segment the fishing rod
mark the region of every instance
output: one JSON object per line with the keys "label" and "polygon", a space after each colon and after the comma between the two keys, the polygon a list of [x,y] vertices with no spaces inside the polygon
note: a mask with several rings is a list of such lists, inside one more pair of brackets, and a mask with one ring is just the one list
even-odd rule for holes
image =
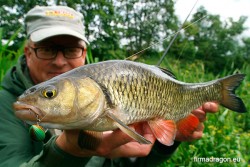
{"label": "fishing rod", "polygon": [[[180,32],[181,30],[185,30],[186,29],[197,22],[200,22],[198,21],[205,19],[203,18],[207,17],[206,15],[200,18],[195,21],[184,27],[184,25],[191,14],[192,12],[199,0],[197,0],[193,6],[189,13],[185,19],[183,23],[179,28],[178,31],[171,35],[171,36],[174,35],[174,36],[171,41],[164,53],[156,65],[156,66],[160,66],[160,65],[167,54],[170,48],[175,40],[177,36]],[[136,56],[140,53],[141,53],[146,50],[162,42],[168,38],[170,37],[165,37],[167,38],[163,38],[162,40],[152,44],[149,46],[143,49],[142,50],[135,53],[125,59],[126,60],[132,60],[136,59]]]}
{"label": "fishing rod", "polygon": [[164,53],[160,59],[157,64],[157,66],[161,66],[160,65],[167,54],[170,48],[180,32],[183,28],[184,25],[192,12],[194,8],[198,2],[200,0],[196,0],[196,1],[189,13],[185,19],[183,23],[179,28],[177,32],[176,32],[174,36],[170,42],[170,43]]}

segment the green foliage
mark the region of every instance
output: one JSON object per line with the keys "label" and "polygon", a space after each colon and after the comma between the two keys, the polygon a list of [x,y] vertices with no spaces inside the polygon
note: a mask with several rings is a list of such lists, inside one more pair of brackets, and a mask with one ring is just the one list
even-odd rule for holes
{"label": "green foliage", "polygon": [[[122,31],[121,30],[122,35],[122,39],[126,41],[124,45],[128,56],[129,56],[148,47],[149,45],[159,41],[167,37],[172,34],[177,27],[178,20],[174,13],[174,1],[165,0],[147,1],[130,0],[128,1],[123,1],[119,3],[116,7],[117,11],[122,14],[118,23],[121,27],[124,27]],[[158,47],[162,46],[159,44],[154,48],[147,49],[150,50],[157,50],[157,46]]]}
{"label": "green foliage", "polygon": [[[7,70],[15,63],[17,59],[22,53],[25,35],[24,34],[24,29],[16,29],[23,26],[23,20],[25,13],[36,5],[48,5],[48,2],[53,2],[58,5],[67,5],[76,9],[84,15],[84,24],[86,28],[86,35],[92,45],[88,47],[87,58],[87,63],[91,63],[109,59],[123,59],[136,53],[154,44],[154,46],[135,56],[140,58],[136,60],[150,64],[156,64],[159,60],[163,52],[162,49],[167,47],[171,38],[178,28],[179,22],[174,12],[174,1],[164,0],[150,1],[132,0],[115,2],[108,0],[96,0],[92,1],[88,0],[57,0],[51,1],[37,0],[25,1],[8,0],[4,2],[0,2],[0,12],[1,16],[0,25],[0,79],[2,79]],[[190,82],[202,82],[214,79],[238,72],[247,74],[246,78],[237,93],[244,100],[249,110],[250,106],[249,100],[250,78],[249,72],[250,70],[250,38],[241,38],[240,35],[245,29],[243,25],[247,17],[241,17],[237,22],[230,19],[226,22],[222,22],[219,16],[209,14],[204,8],[200,8],[194,15],[190,22],[187,22],[184,27],[189,26],[177,38],[163,62],[162,66],[164,66],[172,70],[179,80]],[[247,166],[250,161],[249,143],[250,133],[250,113],[240,114],[221,108],[219,113],[213,114],[208,114],[208,119],[205,123],[205,131],[202,139],[191,143],[183,142],[178,149],[169,160],[160,166]],[[195,157],[206,157],[241,158],[241,163],[198,163],[193,161]],[[202,21],[192,24],[204,16],[207,16]],[[140,7],[136,6],[139,2],[145,4]],[[166,38],[163,44],[159,42],[164,38]],[[242,43],[238,43],[241,39]],[[125,41],[122,45],[121,41]]]}
{"label": "green foliage", "polygon": [[[25,26],[23,24],[24,17],[27,12],[32,8],[37,5],[47,5],[47,1],[45,0],[37,0],[39,1],[33,0],[28,0],[30,1],[24,0],[10,0],[6,1],[0,1],[0,17],[1,15],[0,23],[0,27],[3,28],[4,33],[3,34],[2,39],[9,40],[12,35],[16,32],[17,28]],[[22,44],[25,38],[24,28],[19,31],[19,33],[14,40],[14,44],[10,46],[8,47],[13,50],[17,50]]]}
{"label": "green foliage", "polygon": [[[242,34],[245,29],[244,24],[247,18],[242,16],[238,21],[233,21],[231,17],[227,22],[222,22],[219,15],[211,15],[202,7],[197,10],[190,22],[188,22],[183,26],[185,27],[189,26],[177,39],[170,52],[169,55],[176,58],[180,59],[184,59],[191,62],[195,59],[198,60],[202,60],[204,63],[206,73],[207,72],[212,72],[216,74],[223,72],[224,69],[229,70],[237,68],[242,68],[242,66],[247,59],[249,63],[249,39],[243,39],[243,45],[240,45],[240,34]],[[198,20],[205,17],[202,21],[193,24],[191,23]]]}
{"label": "green foliage", "polygon": [[[23,20],[26,12],[36,5],[47,5],[51,4],[66,5],[76,9],[84,15],[84,23],[87,37],[91,43],[91,52],[94,57],[99,60],[118,59],[124,59],[140,51],[137,57],[142,57],[145,59],[149,57],[158,57],[168,45],[171,38],[181,24],[175,14],[174,7],[174,1],[164,0],[151,1],[135,0],[122,1],[100,0],[56,0],[46,1],[42,0],[22,1],[9,0],[0,7],[0,13],[2,17],[0,21],[0,25],[4,32],[2,38],[8,40],[12,34],[16,31],[16,27],[23,27]],[[202,7],[198,9],[189,22],[185,23],[183,27],[187,27],[177,38],[166,57],[180,59],[191,62],[194,60],[202,60],[204,63],[205,72],[212,72],[217,75],[225,69],[229,70],[237,68],[242,68],[244,62],[250,63],[250,51],[249,47],[250,42],[250,38],[244,38],[240,36],[246,28],[243,25],[247,18],[242,16],[238,21],[234,21],[231,17],[226,22],[222,22],[219,16],[210,14]],[[21,45],[25,37],[23,29],[15,39],[13,45],[8,47],[13,50],[17,50]],[[194,24],[192,23],[204,17],[205,18]],[[140,52],[147,48],[144,52]]]}
{"label": "green foliage", "polygon": [[19,29],[13,34],[9,40],[4,42],[4,40],[2,40],[3,29],[0,26],[0,68],[0,81],[2,81],[2,79],[4,76],[4,75],[11,66],[14,65],[17,60],[19,56],[20,55],[21,55],[23,51],[23,47],[21,47],[16,51],[12,51],[14,50],[9,49],[9,46],[14,40],[17,36],[21,29]]}
{"label": "green foliage", "polygon": [[[149,45],[158,41],[172,33],[177,27],[177,18],[174,14],[174,7],[173,9],[174,2],[165,0],[163,1],[147,1],[149,2],[130,0],[132,1],[118,1],[114,2],[109,0],[104,1],[102,0],[96,0],[92,1],[88,0],[56,0],[54,3],[58,5],[66,5],[74,8],[81,12],[84,16],[84,24],[86,28],[86,34],[92,43],[91,47],[93,55],[101,60],[114,59],[123,59],[141,50]],[[0,24],[6,31],[4,39],[7,39],[12,34],[15,27],[19,27],[23,22],[24,16],[27,11],[36,5],[48,5],[48,1],[41,0],[25,2],[10,0],[0,8],[3,17]],[[16,40],[13,49],[17,49],[19,45],[17,41],[22,41],[25,36],[23,31]],[[126,40],[127,44],[123,45],[121,43],[121,39]],[[139,9],[137,4],[143,4],[143,7]],[[155,47],[150,53],[158,51]],[[53,3],[53,1],[49,2]]]}
{"label": "green foliage", "polygon": [[241,52],[241,54],[244,60],[249,64],[250,64],[250,38],[243,38],[242,41],[243,39],[244,46],[239,48],[239,49]]}

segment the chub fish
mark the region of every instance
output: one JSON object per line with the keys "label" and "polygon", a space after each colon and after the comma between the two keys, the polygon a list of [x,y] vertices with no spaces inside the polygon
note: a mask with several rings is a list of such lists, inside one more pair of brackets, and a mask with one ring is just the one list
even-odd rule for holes
{"label": "chub fish", "polygon": [[236,74],[212,81],[201,83],[187,83],[176,80],[172,73],[168,71],[158,67],[140,63],[122,60],[111,60],[87,65],[77,68],[27,89],[18,99],[14,106],[16,116],[24,120],[33,124],[37,122],[38,117],[40,121],[39,124],[47,128],[66,129],[80,129],[93,132],[98,133],[119,128],[134,139],[141,143],[147,144],[151,142],[127,126],[134,123],[147,121],[149,125],[158,141],[166,145],[172,145],[176,135],[177,127],[184,135],[188,135],[187,131],[194,131],[199,122],[198,118],[190,114],[192,110],[197,108],[206,102],[214,101],[231,110],[242,113],[247,111],[243,101],[235,95],[235,90],[240,84],[246,75],[242,74]]}

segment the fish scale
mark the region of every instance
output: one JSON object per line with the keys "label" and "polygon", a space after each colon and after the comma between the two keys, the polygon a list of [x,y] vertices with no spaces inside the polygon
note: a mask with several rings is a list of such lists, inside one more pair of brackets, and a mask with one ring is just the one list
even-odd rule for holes
{"label": "fish scale", "polygon": [[[165,92],[165,90],[172,90],[166,87],[173,87],[172,82],[162,82],[162,79],[155,75],[153,75],[147,71],[146,71],[141,68],[136,69],[130,68],[131,64],[127,69],[125,64],[120,64],[119,69],[114,66],[115,70],[121,70],[126,67],[129,74],[126,79],[123,74],[119,79],[119,75],[114,77],[111,72],[110,76],[105,75],[109,81],[105,85],[111,93],[111,99],[115,105],[122,104],[125,106],[120,110],[131,116],[132,120],[128,120],[124,123],[129,123],[133,121],[137,121],[139,119],[137,118],[140,114],[141,118],[140,119],[146,120],[156,116],[158,117],[162,117],[166,111],[173,113],[167,109],[168,103],[173,103],[173,99],[168,101],[163,106],[161,101],[158,101],[158,95],[162,95],[161,99],[166,99],[172,92]],[[137,92],[139,98],[144,98],[141,96],[145,96],[143,103],[136,103],[141,105],[135,106],[134,100],[136,96],[133,96],[133,92]],[[108,84],[114,81],[119,82],[120,87],[111,87],[113,86]],[[134,85],[133,82],[130,84],[129,80],[141,81],[141,85]],[[165,117],[168,119],[172,119],[174,118],[171,113],[169,117],[168,114]],[[187,114],[181,112],[177,107],[177,113],[180,112],[180,115]],[[136,75],[142,73],[141,78]],[[163,87],[157,86],[157,85],[163,84]],[[189,113],[191,111],[187,110],[185,112]],[[119,95],[113,92],[119,92]],[[130,108],[130,111],[125,109]],[[111,71],[114,68],[110,68]],[[130,107],[124,107],[128,105]],[[157,104],[159,106],[157,109]]]}

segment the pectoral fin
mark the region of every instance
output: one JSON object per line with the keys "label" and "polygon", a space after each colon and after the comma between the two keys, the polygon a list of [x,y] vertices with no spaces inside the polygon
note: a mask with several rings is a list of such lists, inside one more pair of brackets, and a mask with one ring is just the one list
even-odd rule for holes
{"label": "pectoral fin", "polygon": [[78,140],[78,146],[82,149],[94,150],[98,147],[102,140],[103,133],[102,132],[90,131],[85,131],[81,130],[79,133]]}
{"label": "pectoral fin", "polygon": [[142,144],[152,144],[152,143],[139,134],[134,130],[130,128],[114,115],[112,112],[108,111],[107,112],[107,116],[114,121],[117,126],[122,131],[135,140]]}
{"label": "pectoral fin", "polygon": [[165,145],[169,146],[173,145],[176,134],[176,125],[174,121],[173,120],[155,119],[156,120],[152,120],[148,121],[148,123],[153,133],[159,142]]}

